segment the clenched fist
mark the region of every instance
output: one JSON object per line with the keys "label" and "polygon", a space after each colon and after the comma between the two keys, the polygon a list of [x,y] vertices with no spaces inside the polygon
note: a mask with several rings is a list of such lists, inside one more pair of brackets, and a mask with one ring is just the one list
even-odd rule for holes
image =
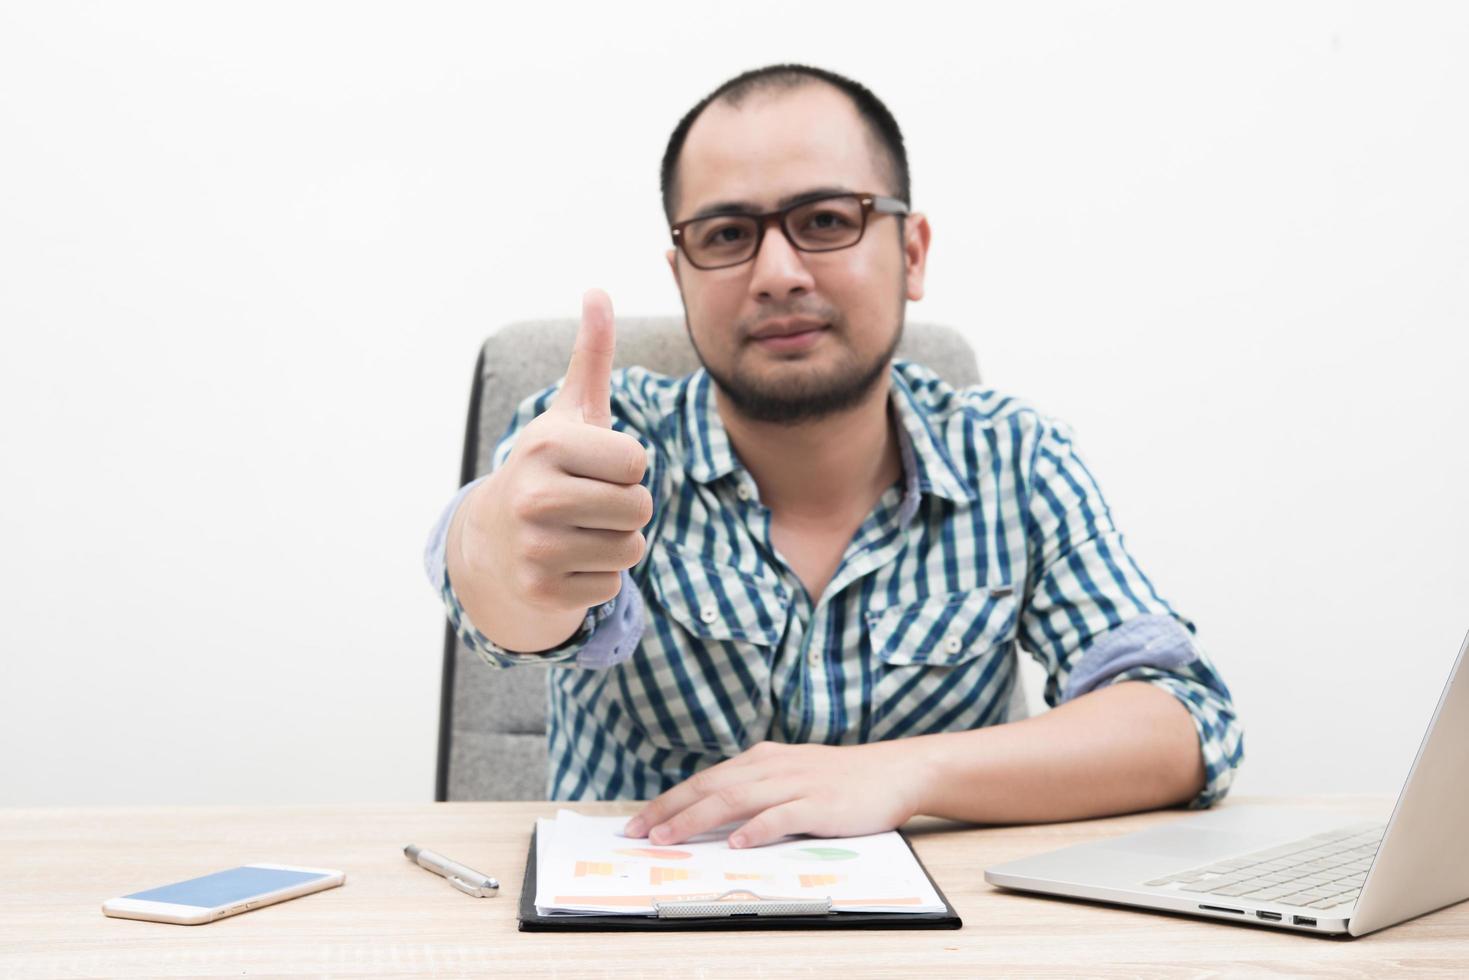
{"label": "clenched fist", "polygon": [[610,298],[600,290],[589,290],[584,297],[581,323],[563,385],[546,411],[522,428],[506,461],[460,503],[450,527],[447,552],[449,577],[473,624],[493,642],[512,651],[535,652],[555,647],[575,633],[587,610],[618,595],[621,572],[640,561],[646,546],[640,530],[652,518],[653,504],[649,491],[640,484],[647,464],[643,447],[633,436],[611,430],[610,382],[615,346],[614,324]]}

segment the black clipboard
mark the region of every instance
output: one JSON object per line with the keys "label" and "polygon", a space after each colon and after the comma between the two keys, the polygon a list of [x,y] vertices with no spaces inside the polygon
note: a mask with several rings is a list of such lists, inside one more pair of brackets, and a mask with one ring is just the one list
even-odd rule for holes
{"label": "black clipboard", "polygon": [[[537,873],[537,830],[533,829],[518,910],[519,931],[585,931],[589,932],[796,929],[962,929],[962,921],[949,901],[915,853],[914,857],[945,907],[943,913],[909,913],[828,911],[820,914],[772,914],[734,913],[733,907],[724,909],[723,914],[692,915],[664,918],[648,914],[578,914],[545,916],[538,913],[535,904]],[[900,835],[912,853],[912,843],[900,831]]]}

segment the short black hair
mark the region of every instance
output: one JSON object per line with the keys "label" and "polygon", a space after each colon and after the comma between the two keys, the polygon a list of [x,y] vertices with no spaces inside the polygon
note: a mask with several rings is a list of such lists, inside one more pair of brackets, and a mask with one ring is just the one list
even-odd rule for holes
{"label": "short black hair", "polygon": [[673,222],[678,160],[690,129],[702,111],[717,99],[736,106],[746,97],[757,92],[794,89],[815,82],[826,82],[849,97],[877,143],[887,152],[892,187],[887,192],[911,206],[910,176],[902,135],[896,120],[884,104],[868,88],[847,77],[817,67],[786,63],[766,66],[745,72],[723,83],[688,111],[671,134],[661,165],[660,186],[664,211],[669,222]]}

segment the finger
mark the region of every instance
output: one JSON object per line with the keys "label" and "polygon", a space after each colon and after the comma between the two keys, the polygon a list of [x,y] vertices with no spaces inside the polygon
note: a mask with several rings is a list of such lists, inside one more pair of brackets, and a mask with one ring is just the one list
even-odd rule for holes
{"label": "finger", "polygon": [[747,759],[748,751],[695,774],[651,801],[624,826],[624,834],[633,837],[643,837],[652,829],[709,793],[715,792],[729,781],[732,773],[737,781],[739,774],[735,772]]}
{"label": "finger", "polygon": [[627,433],[587,426],[561,425],[555,431],[555,442],[549,446],[548,457],[564,472],[570,475],[624,485],[638,484],[647,469],[647,451],[635,437]]}
{"label": "finger", "polygon": [[676,844],[736,821],[742,821],[792,800],[798,795],[793,785],[785,780],[759,779],[754,781],[732,782],[713,793],[705,796],[650,830],[650,842],[661,845]]}
{"label": "finger", "polygon": [[586,423],[606,428],[611,425],[610,378],[615,350],[614,321],[610,298],[600,289],[587,290],[583,298],[582,317],[564,382],[553,404],[557,409],[574,411]]}
{"label": "finger", "polygon": [[538,519],[552,524],[598,530],[623,531],[639,531],[651,520],[653,507],[651,495],[645,487],[637,484],[629,486],[611,482],[577,477],[568,477],[543,494],[537,506]]}
{"label": "finger", "polygon": [[793,798],[764,810],[745,823],[742,827],[730,835],[729,842],[731,847],[738,848],[763,846],[787,836],[811,832],[815,807],[808,798]]}
{"label": "finger", "polygon": [[640,560],[645,549],[645,539],[638,531],[616,531],[575,528],[557,530],[554,537],[554,555],[547,556],[546,565],[564,574],[583,572],[618,572],[633,567]]}

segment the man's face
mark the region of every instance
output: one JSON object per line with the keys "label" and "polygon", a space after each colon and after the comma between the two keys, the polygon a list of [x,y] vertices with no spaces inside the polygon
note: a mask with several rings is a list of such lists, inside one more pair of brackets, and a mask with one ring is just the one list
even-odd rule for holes
{"label": "man's face", "polygon": [[[922,215],[909,215],[902,229],[895,215],[869,214],[865,233],[856,246],[829,252],[796,251],[774,222],[767,226],[755,258],[740,265],[714,270],[696,269],[676,248],[667,254],[683,299],[690,337],[703,364],[733,407],[752,419],[770,422],[803,422],[850,407],[887,379],[886,366],[899,337],[906,299],[920,300],[929,229]],[[884,156],[850,100],[837,89],[818,82],[791,90],[750,96],[737,108],[718,101],[707,107],[691,128],[679,159],[674,221],[689,219],[717,206],[736,203],[752,214],[773,211],[797,196],[820,190],[891,194]]]}

